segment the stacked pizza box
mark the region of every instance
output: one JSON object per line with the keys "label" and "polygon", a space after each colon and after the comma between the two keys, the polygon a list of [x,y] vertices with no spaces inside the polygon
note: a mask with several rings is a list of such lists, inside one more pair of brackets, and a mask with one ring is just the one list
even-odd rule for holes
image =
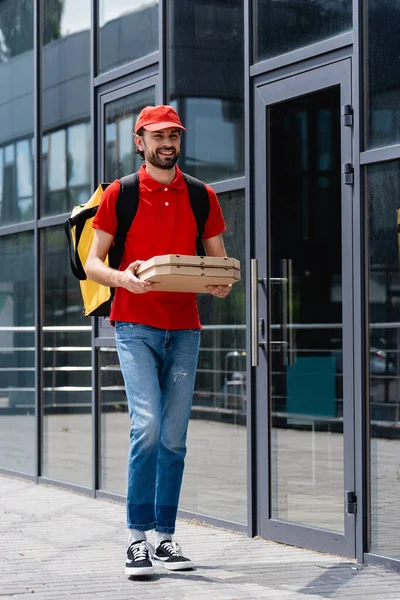
{"label": "stacked pizza box", "polygon": [[139,279],[152,282],[154,290],[162,291],[208,293],[207,285],[227,285],[232,284],[240,280],[240,262],[234,258],[224,257],[190,256],[174,254],[153,257],[141,264],[136,271],[136,275]]}

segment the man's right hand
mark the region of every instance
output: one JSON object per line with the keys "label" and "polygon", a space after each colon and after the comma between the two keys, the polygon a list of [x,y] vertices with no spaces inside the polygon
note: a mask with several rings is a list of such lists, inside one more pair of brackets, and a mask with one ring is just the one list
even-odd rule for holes
{"label": "man's right hand", "polygon": [[133,293],[140,294],[146,293],[152,290],[153,286],[152,282],[142,281],[135,276],[136,270],[144,261],[138,260],[130,264],[126,269],[127,270],[121,272],[121,274],[118,287],[122,287]]}

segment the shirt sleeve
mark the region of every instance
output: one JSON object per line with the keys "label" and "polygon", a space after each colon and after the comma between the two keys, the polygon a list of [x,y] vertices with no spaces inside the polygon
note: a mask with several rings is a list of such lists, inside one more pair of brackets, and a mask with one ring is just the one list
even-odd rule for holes
{"label": "shirt sleeve", "polygon": [[98,210],[93,220],[92,225],[93,228],[102,230],[115,237],[117,227],[116,210],[116,204],[120,189],[120,184],[119,180],[116,180],[106,188],[102,195]]}
{"label": "shirt sleeve", "polygon": [[210,209],[208,217],[206,222],[202,239],[208,239],[216,236],[224,232],[226,229],[225,221],[222,212],[218,198],[214,190],[210,186],[206,185],[207,190],[210,204]]}

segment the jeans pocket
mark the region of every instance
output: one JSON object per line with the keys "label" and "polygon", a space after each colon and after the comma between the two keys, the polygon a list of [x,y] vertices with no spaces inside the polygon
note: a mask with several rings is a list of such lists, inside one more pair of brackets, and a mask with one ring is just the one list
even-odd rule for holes
{"label": "jeans pocket", "polygon": [[116,331],[126,329],[131,329],[140,324],[133,322],[128,322],[116,321],[115,324],[115,329]]}

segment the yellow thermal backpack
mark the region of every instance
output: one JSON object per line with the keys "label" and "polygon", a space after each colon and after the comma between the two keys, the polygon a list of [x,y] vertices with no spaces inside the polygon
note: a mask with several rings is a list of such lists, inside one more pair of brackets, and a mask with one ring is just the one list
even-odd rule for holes
{"label": "yellow thermal backpack", "polygon": [[[104,190],[108,187],[109,183],[101,183],[86,204],[75,206],[70,216],[64,225],[68,243],[71,268],[75,277],[79,280],[83,302],[83,317],[97,316],[108,317],[114,294],[114,289],[89,280],[85,272],[85,267],[94,235],[92,223],[99,207]],[[116,205],[117,228],[113,243],[104,263],[115,269],[119,269],[123,253],[126,236],[138,209],[139,201],[139,178],[137,172],[120,178],[120,190]],[[197,246],[198,255],[204,255],[201,239],[210,209],[208,194],[204,184],[191,176],[184,174],[191,206],[198,227]]]}

